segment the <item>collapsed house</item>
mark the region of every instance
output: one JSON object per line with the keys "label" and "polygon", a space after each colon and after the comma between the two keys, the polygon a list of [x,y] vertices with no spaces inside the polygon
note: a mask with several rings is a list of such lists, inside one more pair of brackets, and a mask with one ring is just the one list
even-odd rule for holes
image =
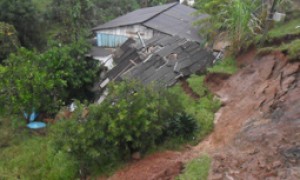
{"label": "collapsed house", "polygon": [[207,67],[212,65],[215,58],[212,53],[201,47],[198,42],[192,41],[176,36],[172,37],[172,36],[161,35],[153,38],[144,43],[131,39],[127,40],[115,53],[114,59],[115,67],[108,71],[104,78],[99,81],[95,86],[96,91],[103,91],[108,83],[112,81],[132,80],[136,80],[145,85],[155,82],[161,86],[168,87],[174,85],[180,78],[185,77],[198,72],[200,73],[205,71]]}
{"label": "collapsed house", "polygon": [[[196,9],[181,4],[177,2],[158,6],[139,9],[130,13],[126,14],[104,24],[98,26],[92,29],[96,36],[95,41],[97,47],[94,47],[91,56],[96,58],[104,65],[109,64],[108,71],[105,75],[102,74],[99,81],[95,85],[94,89],[101,98],[97,100],[99,104],[104,99],[108,92],[105,90],[108,83],[112,81],[121,81],[127,79],[135,79],[146,85],[154,82],[164,87],[168,87],[174,85],[180,78],[185,77],[197,72],[203,72],[208,66],[212,65],[215,58],[212,53],[203,48],[204,40],[199,34],[199,27],[192,26],[194,22],[208,17],[208,15],[202,14],[195,15]],[[112,56],[107,56],[104,52],[103,55],[96,53],[102,51],[101,48],[112,49],[116,49]]]}

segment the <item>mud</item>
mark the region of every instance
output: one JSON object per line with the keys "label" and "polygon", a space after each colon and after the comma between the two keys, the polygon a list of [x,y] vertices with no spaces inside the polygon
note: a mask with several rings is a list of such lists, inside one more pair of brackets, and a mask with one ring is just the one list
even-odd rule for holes
{"label": "mud", "polygon": [[210,172],[209,179],[215,180],[220,179],[236,180],[277,179],[288,179],[292,180],[300,179],[300,73],[299,71],[300,63],[294,63],[288,62],[285,56],[279,52],[262,57],[256,58],[253,53],[239,59],[239,63],[243,64],[242,69],[237,74],[230,76],[222,74],[212,74],[207,77],[205,81],[209,89],[215,93],[223,102],[223,106],[216,115],[215,120],[215,128],[211,135],[195,147],[190,147],[181,152],[168,151],[151,155],[139,161],[133,162],[108,179],[119,180],[125,179],[136,180],[169,179],[173,179],[181,172],[184,163],[204,153],[209,154],[213,159]]}
{"label": "mud", "polygon": [[255,60],[229,79],[228,79],[220,90],[214,92],[226,102],[226,106],[222,108],[214,133],[210,137],[210,141],[216,145],[213,154],[213,162],[209,179],[294,179],[300,179],[300,86],[299,63],[290,64],[282,53],[276,53]]}

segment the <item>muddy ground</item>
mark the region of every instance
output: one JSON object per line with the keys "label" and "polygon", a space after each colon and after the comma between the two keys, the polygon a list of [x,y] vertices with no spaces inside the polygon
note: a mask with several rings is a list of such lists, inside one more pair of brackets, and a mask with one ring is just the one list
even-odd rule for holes
{"label": "muddy ground", "polygon": [[190,147],[181,152],[168,151],[153,154],[138,161],[134,161],[111,177],[104,179],[117,180],[132,180],[173,179],[183,170],[183,164],[196,157],[204,153],[209,154],[213,159],[210,172],[209,179],[215,180],[222,179],[235,180],[278,179],[285,179],[296,180],[300,178],[300,81],[299,62],[288,62],[284,55],[278,52],[262,57],[255,57],[255,51],[250,52],[238,58],[238,62],[241,67],[239,72],[229,77],[223,74],[212,74],[206,77],[206,83],[210,90],[222,100],[223,106],[215,116],[215,128],[211,135],[195,147]]}

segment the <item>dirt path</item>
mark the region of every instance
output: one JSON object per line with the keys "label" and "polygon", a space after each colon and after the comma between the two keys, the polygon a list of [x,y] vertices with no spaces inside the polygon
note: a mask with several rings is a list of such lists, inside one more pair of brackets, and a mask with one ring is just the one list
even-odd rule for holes
{"label": "dirt path", "polygon": [[[191,147],[181,152],[177,152],[171,151],[156,153],[136,162],[132,162],[126,167],[107,179],[114,180],[143,180],[166,179],[173,179],[182,171],[184,163],[204,153],[208,153],[213,157],[213,161],[209,179],[300,179],[300,82],[299,63],[289,63],[283,55],[284,54],[277,53],[253,60],[253,56],[246,55],[244,67],[236,74],[229,78],[222,75],[211,75],[206,78],[206,83],[211,90],[221,99],[224,105],[216,115],[215,122],[215,128],[211,135],[195,147]],[[250,62],[248,58],[252,58]]]}

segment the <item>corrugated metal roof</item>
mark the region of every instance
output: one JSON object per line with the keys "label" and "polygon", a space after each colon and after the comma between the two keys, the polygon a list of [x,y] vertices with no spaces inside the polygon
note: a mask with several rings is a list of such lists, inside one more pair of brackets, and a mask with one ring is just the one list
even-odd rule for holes
{"label": "corrugated metal roof", "polygon": [[93,46],[91,49],[89,54],[94,57],[105,57],[111,55],[112,53],[104,48],[100,47]]}
{"label": "corrugated metal roof", "polygon": [[158,14],[176,5],[178,3],[169,3],[169,4],[158,6],[146,8],[139,9],[135,11],[129,13],[125,15],[119,17],[102,25],[98,26],[92,29],[95,30],[106,29],[115,27],[119,27],[129,25],[137,24],[142,23],[152,18]]}
{"label": "corrugated metal roof", "polygon": [[177,3],[170,3],[170,4],[140,9],[127,14],[97,27],[93,29],[94,31],[99,30],[112,28],[130,25],[137,24],[141,24],[148,27],[167,34],[175,36],[175,35],[191,40],[201,42],[201,38],[198,33],[199,29],[193,26],[194,22],[201,19],[207,18],[208,15],[205,14],[195,15],[196,9]]}
{"label": "corrugated metal roof", "polygon": [[193,26],[193,23],[197,20],[207,18],[208,15],[203,14],[199,15],[195,15],[196,10],[190,7],[183,5],[179,4],[175,6],[153,18],[144,23],[145,26],[152,28],[157,30],[174,36],[177,35],[184,38],[189,39],[187,40],[201,41],[201,37],[198,34],[199,29]]}
{"label": "corrugated metal roof", "polygon": [[123,45],[117,52],[118,52],[115,57],[115,61],[117,64],[105,77],[111,80],[121,80],[126,78],[133,79],[137,79],[144,84],[148,84],[154,81],[164,86],[171,86],[182,76],[187,76],[199,71],[203,72],[206,68],[212,64],[214,57],[211,53],[201,47],[198,42],[186,40],[185,38],[181,38],[177,36],[165,36],[156,37],[145,42],[147,47],[143,48],[141,45],[134,46],[133,40],[130,40]]}

